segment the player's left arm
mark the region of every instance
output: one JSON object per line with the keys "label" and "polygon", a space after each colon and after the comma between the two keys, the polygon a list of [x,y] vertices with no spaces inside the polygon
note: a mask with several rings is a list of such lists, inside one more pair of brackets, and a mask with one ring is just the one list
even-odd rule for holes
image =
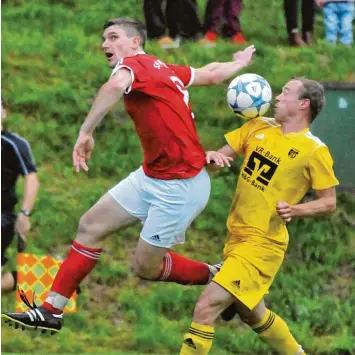
{"label": "player's left arm", "polygon": [[192,86],[199,86],[214,85],[222,82],[230,78],[235,75],[235,74],[249,65],[256,50],[253,44],[242,51],[235,53],[233,57],[233,61],[229,62],[219,63],[211,63],[201,68],[195,69],[195,77]]}
{"label": "player's left arm", "polygon": [[314,217],[323,216],[331,213],[336,210],[336,191],[335,187],[331,187],[326,189],[320,190],[315,190],[317,198],[315,200],[305,203],[294,205],[290,205],[286,202],[280,201],[277,203],[276,208],[277,212],[281,218],[283,218],[286,222],[290,222],[293,217]]}
{"label": "player's left arm", "polygon": [[336,210],[336,191],[335,186],[339,183],[334,174],[333,167],[333,160],[328,149],[325,145],[320,145],[313,153],[307,165],[304,170],[304,175],[310,182],[316,193],[317,198],[313,201],[301,204],[290,206],[287,202],[279,201],[276,206],[277,214],[287,222],[289,222],[294,217],[312,217],[323,216],[333,212]]}

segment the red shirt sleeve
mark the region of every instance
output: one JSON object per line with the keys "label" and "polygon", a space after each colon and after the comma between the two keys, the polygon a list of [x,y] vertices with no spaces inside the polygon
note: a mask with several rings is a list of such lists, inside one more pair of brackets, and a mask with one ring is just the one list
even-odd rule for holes
{"label": "red shirt sleeve", "polygon": [[194,79],[194,70],[192,67],[180,65],[171,64],[167,64],[168,67],[174,71],[176,75],[183,83],[185,87],[186,88],[190,86],[193,83]]}
{"label": "red shirt sleeve", "polygon": [[144,87],[145,87],[145,84],[148,80],[148,76],[139,64],[136,58],[134,57],[129,57],[127,58],[123,58],[119,64],[115,67],[111,75],[111,76],[115,74],[119,69],[124,68],[128,69],[130,71],[132,79],[132,84],[126,89],[125,93],[128,94],[133,90],[138,90],[138,91]]}

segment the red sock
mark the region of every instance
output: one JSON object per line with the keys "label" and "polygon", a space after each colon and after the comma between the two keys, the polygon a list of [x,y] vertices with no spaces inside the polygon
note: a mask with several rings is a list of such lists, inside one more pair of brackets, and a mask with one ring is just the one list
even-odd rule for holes
{"label": "red sock", "polygon": [[158,280],[162,281],[175,282],[179,284],[186,285],[205,285],[208,283],[210,275],[210,270],[207,264],[186,258],[176,253],[170,251],[165,254],[163,268],[162,272]]}
{"label": "red sock", "polygon": [[[103,249],[97,249],[89,248],[74,241],[67,258],[61,265],[57,273],[51,288],[51,291],[59,294],[69,299],[81,282],[92,270],[95,266]],[[49,311],[53,312],[53,306],[46,302],[42,306]]]}

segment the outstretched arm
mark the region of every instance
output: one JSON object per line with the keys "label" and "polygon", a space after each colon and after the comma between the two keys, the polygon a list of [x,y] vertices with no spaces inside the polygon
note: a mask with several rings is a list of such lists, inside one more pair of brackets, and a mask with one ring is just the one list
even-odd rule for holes
{"label": "outstretched arm", "polygon": [[123,95],[125,91],[132,83],[132,77],[130,72],[128,69],[122,68],[117,71],[100,89],[86,118],[80,129],[79,136],[75,145],[72,156],[76,172],[78,172],[82,169],[88,172],[88,167],[86,163],[90,158],[94,145],[94,141],[92,134],[99,123],[109,111],[120,99]]}
{"label": "outstretched arm", "polygon": [[92,134],[96,127],[103,118],[109,111],[120,99],[123,95],[125,91],[132,83],[132,78],[130,73],[128,69],[122,68],[115,73],[100,89],[88,114],[82,126],[80,131],[87,134]]}
{"label": "outstretched arm", "polygon": [[221,63],[211,63],[205,66],[195,70],[195,79],[191,86],[199,86],[214,85],[224,81],[232,77],[238,72],[249,65],[256,50],[253,44],[242,51],[235,53],[233,57],[233,61],[229,62]]}

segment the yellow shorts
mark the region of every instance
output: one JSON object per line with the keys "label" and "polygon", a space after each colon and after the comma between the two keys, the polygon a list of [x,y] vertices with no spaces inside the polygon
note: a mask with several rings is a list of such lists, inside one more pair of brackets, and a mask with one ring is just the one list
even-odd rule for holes
{"label": "yellow shorts", "polygon": [[260,302],[268,291],[283,261],[287,245],[285,244],[279,245],[266,242],[256,242],[252,239],[246,238],[241,239],[230,235],[224,250],[224,262],[221,269],[216,275],[213,280],[233,295],[251,310]]}

